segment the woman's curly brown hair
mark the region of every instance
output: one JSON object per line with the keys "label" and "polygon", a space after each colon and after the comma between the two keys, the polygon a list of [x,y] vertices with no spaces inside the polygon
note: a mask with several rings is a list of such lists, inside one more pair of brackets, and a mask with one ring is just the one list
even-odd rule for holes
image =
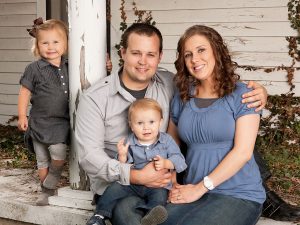
{"label": "woman's curly brown hair", "polygon": [[175,82],[180,94],[181,99],[185,102],[189,100],[192,96],[190,92],[191,86],[196,86],[201,85],[201,81],[200,81],[195,78],[189,73],[185,64],[184,52],[184,48],[186,41],[190,38],[195,35],[200,35],[206,37],[210,44],[212,48],[214,55],[216,61],[213,73],[215,74],[214,78],[215,82],[214,88],[219,97],[222,97],[233,92],[234,91],[236,82],[241,78],[235,72],[236,67],[236,63],[232,61],[227,47],[219,33],[213,29],[209,27],[201,25],[194,25],[186,30],[179,40],[177,47],[177,58],[174,64],[176,68],[177,72],[175,76]]}

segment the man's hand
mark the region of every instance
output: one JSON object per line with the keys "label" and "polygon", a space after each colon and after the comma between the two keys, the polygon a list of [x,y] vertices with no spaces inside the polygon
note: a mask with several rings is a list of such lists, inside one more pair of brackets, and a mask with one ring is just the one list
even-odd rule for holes
{"label": "man's hand", "polygon": [[164,187],[170,183],[171,181],[171,173],[166,169],[162,169],[158,171],[155,169],[154,162],[149,162],[143,169],[139,170],[131,169],[130,174],[130,183],[142,185],[153,188],[159,188]]}
{"label": "man's hand", "polygon": [[113,68],[111,60],[108,53],[107,55],[106,53],[106,70],[109,72],[113,71],[112,70],[112,66]]}
{"label": "man's hand", "polygon": [[251,88],[255,89],[242,95],[243,98],[242,103],[250,103],[246,105],[248,108],[252,108],[256,107],[255,112],[262,110],[265,106],[267,102],[267,90],[261,85],[260,84],[253,81],[249,81],[247,87],[249,88]]}

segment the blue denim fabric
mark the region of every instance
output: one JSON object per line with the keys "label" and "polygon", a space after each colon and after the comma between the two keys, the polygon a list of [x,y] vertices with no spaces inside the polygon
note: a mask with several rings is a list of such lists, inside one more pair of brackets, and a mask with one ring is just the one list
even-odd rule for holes
{"label": "blue denim fabric", "polygon": [[100,198],[97,202],[96,209],[95,213],[111,218],[113,210],[117,204],[119,200],[131,196],[137,196],[146,200],[137,202],[134,207],[135,211],[138,211],[135,209],[139,209],[145,213],[150,210],[156,206],[161,205],[166,205],[168,194],[168,190],[164,188],[148,188],[144,186],[138,185],[127,185],[129,186],[122,185],[117,182],[115,182],[108,187]]}
{"label": "blue denim fabric", "polygon": [[[255,225],[260,217],[262,205],[256,202],[232,197],[220,194],[209,193],[206,194],[200,199],[192,203],[184,204],[167,204],[166,208],[168,212],[168,220],[161,225]],[[127,198],[119,202],[114,212],[113,219],[113,225],[140,225],[141,215],[135,212],[135,205],[139,203],[141,199],[135,198]]]}
{"label": "blue denim fabric", "polygon": [[115,225],[141,225],[141,220],[145,214],[141,211],[140,210],[136,210],[136,205],[144,201],[144,200],[140,198],[135,196],[131,196],[126,198],[119,201],[115,208],[113,212],[113,216],[111,220],[112,224]]}

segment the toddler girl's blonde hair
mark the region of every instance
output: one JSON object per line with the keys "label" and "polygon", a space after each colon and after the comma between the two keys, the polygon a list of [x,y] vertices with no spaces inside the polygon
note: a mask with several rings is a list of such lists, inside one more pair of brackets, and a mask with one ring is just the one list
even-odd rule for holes
{"label": "toddler girl's blonde hair", "polygon": [[31,29],[28,29],[29,34],[34,38],[33,41],[32,49],[31,49],[35,57],[40,57],[40,54],[38,46],[39,31],[57,30],[62,36],[66,45],[65,48],[64,54],[68,53],[67,52],[68,46],[68,29],[66,25],[63,21],[55,19],[45,20],[47,21],[42,21],[42,18],[39,18],[34,21],[34,24]]}

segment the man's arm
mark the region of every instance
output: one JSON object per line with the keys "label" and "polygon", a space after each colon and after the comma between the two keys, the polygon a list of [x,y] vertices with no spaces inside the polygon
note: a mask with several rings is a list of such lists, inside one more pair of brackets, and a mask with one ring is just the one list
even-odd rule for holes
{"label": "man's arm", "polygon": [[265,106],[267,102],[267,95],[268,97],[267,91],[263,86],[258,83],[253,81],[249,81],[247,86],[248,88],[252,88],[255,89],[242,95],[243,98],[242,103],[250,103],[246,105],[249,108],[256,108],[255,110],[256,112],[262,110]]}
{"label": "man's arm", "polygon": [[148,187],[157,188],[164,187],[170,183],[171,181],[171,174],[167,169],[163,169],[158,171],[155,169],[154,162],[149,162],[142,170],[131,169],[130,174],[130,183],[132,184],[143,185]]}
{"label": "man's arm", "polygon": [[95,100],[86,94],[82,94],[79,104],[76,117],[76,123],[75,136],[77,140],[79,148],[78,147],[79,155],[79,162],[82,167],[90,177],[104,180],[110,182],[115,181],[119,181],[123,184],[129,184],[130,164],[121,163],[117,160],[110,157],[105,151],[104,139],[105,135],[105,127],[103,118],[103,113],[100,108],[105,106],[98,106]]}
{"label": "man's arm", "polygon": [[95,179],[102,179],[109,182],[120,181],[122,185],[137,184],[144,185],[150,187],[164,187],[170,182],[171,174],[166,170],[156,171],[152,162],[150,163],[141,170],[131,169],[132,164],[122,163],[115,159],[109,157],[105,151],[104,139],[105,133],[105,127],[103,119],[103,113],[99,111],[99,106],[96,105],[95,101],[88,96],[84,94],[81,97],[77,113],[75,134],[79,147],[79,163],[89,176]]}

